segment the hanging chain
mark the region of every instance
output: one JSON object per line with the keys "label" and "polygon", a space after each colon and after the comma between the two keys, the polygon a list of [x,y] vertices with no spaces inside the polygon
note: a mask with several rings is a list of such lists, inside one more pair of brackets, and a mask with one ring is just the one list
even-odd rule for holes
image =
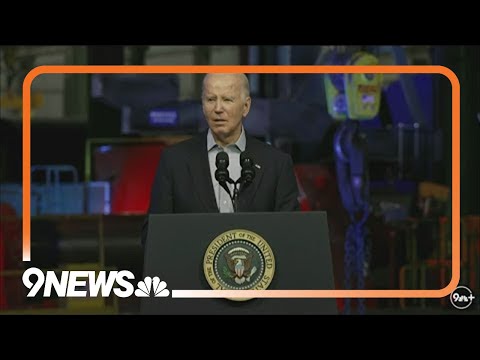
{"label": "hanging chain", "polygon": [[[351,222],[346,232],[345,242],[344,251],[345,249],[344,260],[344,269],[345,289],[349,290],[354,288],[360,290],[365,289],[365,280],[368,273],[368,269],[370,258],[370,248],[366,230],[365,223],[369,215],[369,211],[365,211],[361,219],[357,220],[352,216]],[[357,301],[358,314],[365,314],[365,299],[359,298]],[[351,298],[345,298],[344,314],[351,314]]]}

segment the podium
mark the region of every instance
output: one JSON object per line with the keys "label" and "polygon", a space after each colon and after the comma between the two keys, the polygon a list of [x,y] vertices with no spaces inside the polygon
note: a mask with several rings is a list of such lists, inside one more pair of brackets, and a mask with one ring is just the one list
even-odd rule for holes
{"label": "podium", "polygon": [[149,216],[148,232],[144,252],[144,277],[159,277],[170,296],[154,296],[154,292],[140,299],[140,314],[154,315],[309,315],[338,314],[336,300],[332,298],[253,298],[245,300],[221,298],[184,298],[171,296],[174,290],[182,290],[242,289],[251,290],[334,290],[333,268],[326,212],[281,212],[178,214],[154,214]]}

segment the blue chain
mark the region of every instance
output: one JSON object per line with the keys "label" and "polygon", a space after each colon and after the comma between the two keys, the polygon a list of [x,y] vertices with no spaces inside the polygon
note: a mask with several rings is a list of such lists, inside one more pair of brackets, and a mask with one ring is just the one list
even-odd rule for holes
{"label": "blue chain", "polygon": [[[345,289],[349,290],[353,288],[354,281],[356,285],[356,289],[365,289],[365,279],[367,272],[369,256],[369,247],[367,246],[367,240],[365,223],[369,215],[369,211],[365,211],[361,219],[357,221],[352,214],[351,218],[351,222],[346,232],[344,254]],[[365,314],[365,299],[360,298],[357,300],[358,306],[358,314]],[[345,298],[344,314],[351,314],[350,302],[351,304],[350,298]]]}

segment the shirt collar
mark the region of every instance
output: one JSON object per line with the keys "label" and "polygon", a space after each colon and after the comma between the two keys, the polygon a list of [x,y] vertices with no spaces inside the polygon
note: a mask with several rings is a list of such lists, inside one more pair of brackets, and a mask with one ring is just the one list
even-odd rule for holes
{"label": "shirt collar", "polygon": [[[241,134],[238,140],[233,144],[232,144],[228,146],[232,146],[235,145],[241,152],[245,151],[246,145],[246,139],[245,132],[243,126],[242,126],[241,130]],[[208,129],[207,138],[207,151],[209,151],[219,145],[215,142],[215,140],[211,131],[211,129]]]}

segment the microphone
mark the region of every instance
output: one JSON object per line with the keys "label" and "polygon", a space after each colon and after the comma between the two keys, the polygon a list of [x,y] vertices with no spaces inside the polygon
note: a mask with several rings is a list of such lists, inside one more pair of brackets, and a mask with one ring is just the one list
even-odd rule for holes
{"label": "microphone", "polygon": [[227,153],[223,151],[219,151],[216,156],[216,160],[215,164],[216,164],[215,178],[219,183],[227,192],[231,196],[230,190],[226,183],[229,182],[233,182],[230,178],[228,169],[229,163],[229,158]]}
{"label": "microphone", "polygon": [[248,152],[244,150],[240,155],[241,175],[241,179],[243,180],[243,188],[244,188],[251,184],[255,176],[255,171],[254,162],[252,158]]}
{"label": "microphone", "polygon": [[216,163],[215,161],[216,166],[215,177],[220,183],[228,181],[229,177],[228,167],[229,165],[229,158],[227,153],[223,151],[221,151],[217,153],[216,158]]}

